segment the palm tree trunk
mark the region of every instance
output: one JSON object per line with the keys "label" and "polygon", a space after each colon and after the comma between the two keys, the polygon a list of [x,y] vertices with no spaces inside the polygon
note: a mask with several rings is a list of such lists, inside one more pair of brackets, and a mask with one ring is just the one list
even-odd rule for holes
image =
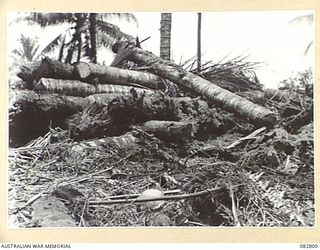
{"label": "palm tree trunk", "polygon": [[201,68],[201,30],[202,14],[200,13],[198,13],[198,21],[197,38],[197,71],[200,72]]}
{"label": "palm tree trunk", "polygon": [[234,113],[246,119],[250,122],[258,126],[269,126],[274,124],[277,121],[276,114],[269,110],[253,103],[229,91],[224,89],[205,79],[190,72],[186,71],[173,63],[162,60],[151,53],[136,47],[126,42],[117,42],[113,47],[113,51],[117,52],[120,47],[124,48],[125,47],[132,52],[129,59],[139,64],[150,64],[150,62],[154,62],[151,68],[156,74],[164,78],[166,78],[182,87],[191,89],[200,95],[205,96],[210,101],[224,109]]}
{"label": "palm tree trunk", "polygon": [[71,153],[74,149],[75,153],[77,153],[81,151],[90,150],[92,150],[92,148],[99,148],[102,146],[106,148],[114,147],[120,149],[131,149],[138,146],[139,139],[136,137],[130,132],[129,132],[125,134],[120,136],[109,137],[98,139],[92,140],[87,140],[79,142],[75,147],[71,148]]}
{"label": "palm tree trunk", "polygon": [[78,77],[82,80],[86,82],[93,83],[98,80],[99,84],[114,84],[132,86],[140,86],[153,89],[165,88],[163,81],[159,76],[146,72],[124,69],[113,67],[104,66],[91,63],[81,62],[75,66],[75,71]]}
{"label": "palm tree trunk", "polygon": [[96,42],[96,13],[90,13],[89,20],[90,24],[89,29],[90,34],[91,52],[91,56],[90,56],[93,63],[97,63],[97,59]]}
{"label": "palm tree trunk", "polygon": [[71,64],[72,59],[74,50],[75,47],[74,42],[70,45],[70,49],[69,47],[68,51],[65,61],[66,64]]}
{"label": "palm tree trunk", "polygon": [[77,62],[80,62],[81,59],[82,45],[81,35],[80,38],[78,41],[78,49]]}
{"label": "palm tree trunk", "polygon": [[17,74],[17,76],[29,84],[31,90],[34,86],[34,82],[37,82],[40,78],[45,77],[49,78],[68,79],[75,79],[74,72],[74,68],[72,65],[53,60],[47,57],[46,57],[40,62],[33,63],[29,63],[26,65],[21,65],[20,70]]}
{"label": "palm tree trunk", "polygon": [[96,105],[91,105],[89,110],[84,110],[84,113],[79,113],[70,118],[68,122],[69,127],[72,137],[76,140],[80,140],[93,138],[97,138],[105,136],[114,136],[122,134],[127,131],[131,125],[138,124],[150,120],[168,120],[177,119],[177,106],[174,105],[170,98],[155,96],[144,96],[144,94],[131,92],[131,94],[122,95],[101,107],[99,103]]}
{"label": "palm tree trunk", "polygon": [[59,51],[58,61],[61,62],[62,62],[64,48],[65,46],[65,42],[66,36],[65,34],[60,48]]}
{"label": "palm tree trunk", "polygon": [[23,80],[28,83],[29,89],[33,89],[35,80],[36,83],[41,78],[49,78],[71,80],[80,80],[84,82],[93,84],[97,86],[97,84],[113,84],[152,89],[163,89],[173,87],[174,84],[168,81],[165,81],[157,75],[147,72],[104,66],[92,63],[81,62],[74,65],[67,64],[45,57],[40,64],[40,62],[27,64],[20,67],[20,70],[17,75]]}
{"label": "palm tree trunk", "polygon": [[10,146],[14,147],[18,147],[23,145],[29,141],[46,133],[49,125],[63,128],[66,118],[89,106],[90,100],[85,98],[43,93],[39,94],[33,91],[21,90],[23,91],[16,91],[12,90],[10,93],[10,103],[12,103],[9,108],[9,132]]}
{"label": "palm tree trunk", "polygon": [[164,141],[171,142],[179,142],[187,140],[191,138],[192,136],[193,128],[192,123],[188,122],[167,121],[155,120],[150,120],[142,124],[142,128],[145,132],[153,134],[160,139]]}
{"label": "palm tree trunk", "polygon": [[92,94],[103,93],[115,93],[130,94],[131,91],[135,91],[137,93],[142,93],[146,95],[150,95],[154,93],[154,91],[144,89],[140,88],[135,88],[127,86],[117,85],[106,85],[98,84],[94,85],[82,82],[75,80],[67,80],[47,78],[41,78],[34,88],[37,91],[43,91],[57,93],[72,96],[79,96],[83,97],[88,96]]}
{"label": "palm tree trunk", "polygon": [[169,61],[170,60],[171,42],[171,13],[161,13],[161,19],[160,38],[160,57],[165,60]]}

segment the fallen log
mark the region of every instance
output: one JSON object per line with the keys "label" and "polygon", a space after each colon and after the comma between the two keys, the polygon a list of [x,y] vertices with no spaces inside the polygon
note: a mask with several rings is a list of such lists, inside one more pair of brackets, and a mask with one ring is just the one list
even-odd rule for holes
{"label": "fallen log", "polygon": [[132,91],[129,95],[99,94],[92,95],[87,98],[91,104],[81,112],[71,117],[68,121],[68,127],[71,132],[72,139],[80,140],[106,136],[114,136],[125,133],[131,125],[140,124],[150,120],[156,120],[179,121],[186,123],[191,124],[193,132],[198,136],[208,136],[208,134],[219,134],[233,126],[232,123],[225,125],[224,118],[220,115],[216,109],[210,109],[205,101],[195,98],[193,99],[188,97],[178,98],[172,98],[160,94],[156,94],[145,96],[142,94],[137,94]]}
{"label": "fallen log", "polygon": [[33,91],[26,90],[18,91],[10,90],[9,115],[9,145],[13,147],[21,146],[31,140],[47,132],[49,126],[55,127],[57,126],[62,128],[65,127],[65,119],[81,110],[90,103],[87,99],[79,97],[61,96],[54,94],[38,94]]}
{"label": "fallen log", "polygon": [[175,85],[167,80],[163,79],[158,76],[148,72],[124,69],[99,65],[97,64],[82,62],[72,65],[64,63],[45,57],[41,62],[31,63],[21,66],[17,76],[27,83],[27,89],[33,89],[38,81],[42,78],[46,78],[70,80],[77,80],[96,85],[100,84],[119,85],[147,88],[157,90],[167,90],[168,88],[175,89]]}
{"label": "fallen log", "polygon": [[92,104],[97,105],[101,107],[106,106],[110,103],[109,102],[116,98],[121,97],[129,96],[132,94],[113,93],[101,93],[97,94],[93,94],[88,96],[87,99],[91,105]]}
{"label": "fallen log", "polygon": [[93,104],[82,112],[74,115],[68,121],[68,125],[72,138],[79,140],[88,139],[98,137],[119,135],[125,133],[131,125],[155,119],[164,120],[178,120],[177,115],[179,112],[170,97],[165,97],[159,98],[159,96],[146,96],[142,93],[137,94],[133,90],[130,95],[125,95],[115,98],[106,105],[101,106],[99,103]]}
{"label": "fallen log", "polygon": [[80,153],[86,150],[94,148],[96,149],[100,147],[108,148],[111,147],[115,147],[118,149],[131,149],[136,146],[139,141],[139,139],[134,136],[133,136],[131,132],[129,132],[125,134],[120,136],[109,137],[98,139],[92,140],[82,141],[71,147],[70,152],[71,154]]}
{"label": "fallen log", "polygon": [[62,201],[55,197],[49,195],[42,197],[33,203],[32,208],[33,208],[32,217],[32,223],[37,227],[77,227],[75,220],[71,217],[71,213],[69,212],[67,208]]}
{"label": "fallen log", "polygon": [[142,124],[141,128],[148,133],[154,134],[155,136],[164,141],[170,142],[179,141],[184,141],[191,138],[191,137],[193,133],[193,127],[191,123],[183,122],[167,121],[151,120]]}
{"label": "fallen log", "polygon": [[44,113],[49,114],[56,113],[71,114],[76,112],[86,107],[89,102],[86,98],[70,96],[66,96],[46,93],[40,94],[33,91],[27,90],[11,90],[9,98],[9,116],[18,112],[24,112],[33,111],[39,113]]}
{"label": "fallen log", "polygon": [[37,82],[43,77],[47,78],[64,79],[71,79],[76,80],[76,74],[74,74],[74,69],[73,65],[67,64],[57,61],[51,59],[46,56],[41,62],[31,63],[20,67],[20,71],[16,75],[21,78],[21,79],[30,84],[31,90]]}
{"label": "fallen log", "polygon": [[81,62],[75,65],[75,69],[79,78],[80,79],[85,82],[92,83],[97,82],[100,84],[114,84],[121,85],[132,86],[132,84],[137,84],[149,88],[157,90],[160,89],[166,89],[162,79],[159,76],[146,72],[124,69],[113,67],[104,66],[91,63]]}
{"label": "fallen log", "polygon": [[133,90],[138,93],[150,94],[154,93],[153,91],[140,88],[135,88],[126,86],[116,85],[104,85],[100,84],[94,85],[75,80],[67,80],[47,78],[41,78],[35,87],[35,91],[47,91],[66,95],[75,96],[82,96],[82,97],[98,93],[114,93],[129,94]]}
{"label": "fallen log", "polygon": [[17,74],[17,76],[27,83],[27,89],[31,90],[33,87],[33,82],[35,78],[35,75],[38,75],[40,71],[40,68],[41,62],[30,62],[32,63],[28,63],[21,66]]}
{"label": "fallen log", "polygon": [[277,120],[276,115],[271,111],[263,107],[257,105],[229,91],[219,87],[211,82],[184,70],[176,64],[163,60],[152,54],[124,41],[120,41],[115,43],[112,49],[116,54],[120,48],[124,48],[129,51],[128,56],[128,60],[134,61],[136,63],[144,65],[151,65],[150,68],[152,72],[177,84],[180,86],[189,88],[199,94],[204,96],[217,105],[246,119],[257,126],[272,126]]}

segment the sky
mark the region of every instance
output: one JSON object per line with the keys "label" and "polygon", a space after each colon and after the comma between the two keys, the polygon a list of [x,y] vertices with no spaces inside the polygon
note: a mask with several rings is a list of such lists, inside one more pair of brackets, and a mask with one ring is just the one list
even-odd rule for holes
{"label": "sky", "polygon": [[[267,87],[276,88],[280,81],[291,76],[297,71],[302,71],[310,67],[314,68],[315,55],[313,46],[305,56],[305,50],[310,41],[314,40],[314,25],[304,22],[297,24],[287,24],[296,17],[311,13],[313,11],[250,11],[202,12],[202,46],[203,62],[211,60],[217,62],[224,57],[232,58],[241,55],[249,55],[249,61],[264,62],[264,66],[256,70],[259,80]],[[172,17],[171,55],[174,62],[179,63],[188,60],[196,55],[197,47],[197,13],[191,12],[173,12]],[[117,19],[109,20],[118,26],[122,31],[134,36],[138,35],[141,40],[150,36],[152,37],[142,44],[142,48],[159,55],[160,43],[160,13],[150,12],[138,12],[134,13],[138,21],[138,25]],[[69,26],[55,27],[45,30],[22,24],[15,24],[8,27],[8,51],[18,46],[16,41],[21,33],[31,36],[38,36],[41,43],[46,44]],[[101,49],[98,61],[107,65],[113,60],[113,55]],[[10,13],[8,16],[9,22],[15,17],[17,13]]]}

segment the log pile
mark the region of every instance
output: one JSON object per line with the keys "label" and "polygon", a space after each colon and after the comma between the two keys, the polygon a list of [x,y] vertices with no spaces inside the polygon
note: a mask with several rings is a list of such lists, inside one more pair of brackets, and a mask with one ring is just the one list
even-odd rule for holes
{"label": "log pile", "polygon": [[[202,74],[163,60],[148,52],[125,42],[117,42],[112,49],[116,52],[129,51],[126,58],[120,55],[120,59],[135,62],[141,69],[132,70],[81,62],[73,65],[66,64],[47,58],[20,68],[18,75],[25,83],[25,90],[10,90],[9,124],[10,172],[20,167],[30,170],[13,177],[19,179],[23,174],[26,185],[35,185],[39,190],[32,189],[31,195],[38,197],[34,207],[41,207],[41,200],[51,200],[60,199],[58,203],[60,210],[72,212],[75,220],[62,225],[81,226],[156,225],[152,220],[159,211],[140,210],[138,203],[162,200],[167,204],[160,208],[162,216],[171,222],[163,225],[200,226],[206,225],[281,226],[296,225],[309,226],[314,224],[310,214],[296,212],[294,219],[289,214],[293,213],[292,204],[302,197],[305,189],[312,193],[298,204],[303,211],[313,211],[313,99],[309,96],[277,90],[263,90],[259,84],[247,85],[251,80],[243,74],[233,74],[206,67]],[[32,218],[32,208],[29,203],[15,207],[10,213],[21,221],[20,226],[25,227],[35,226]],[[139,193],[148,188],[154,188],[183,194],[147,198],[136,203],[131,192]],[[67,184],[84,195],[62,198],[56,195]],[[294,177],[309,180],[308,184],[300,187]],[[257,211],[263,211],[254,218],[249,214]],[[41,190],[48,180],[52,185]],[[60,226],[48,221],[43,225]],[[284,198],[283,190],[292,198]],[[31,173],[36,173],[34,178],[29,177]],[[70,219],[70,214],[61,217]],[[36,216],[45,214],[38,211]],[[123,215],[115,215],[118,210]],[[62,207],[61,199],[67,208]],[[270,212],[277,207],[277,212]]]}

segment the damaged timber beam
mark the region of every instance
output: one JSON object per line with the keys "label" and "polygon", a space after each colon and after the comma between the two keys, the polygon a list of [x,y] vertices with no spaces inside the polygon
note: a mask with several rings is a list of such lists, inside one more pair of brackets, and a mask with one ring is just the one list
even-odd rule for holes
{"label": "damaged timber beam", "polygon": [[148,64],[152,72],[177,84],[182,87],[186,87],[205,97],[222,108],[238,115],[246,119],[250,122],[257,126],[271,126],[276,122],[277,118],[273,112],[261,106],[255,104],[246,99],[239,96],[212,83],[194,74],[184,70],[179,66],[173,63],[161,59],[150,52],[145,51],[125,41],[120,41],[115,43],[112,49],[116,54],[120,48],[124,48],[130,52],[128,58],[130,60],[136,63],[144,65]]}

